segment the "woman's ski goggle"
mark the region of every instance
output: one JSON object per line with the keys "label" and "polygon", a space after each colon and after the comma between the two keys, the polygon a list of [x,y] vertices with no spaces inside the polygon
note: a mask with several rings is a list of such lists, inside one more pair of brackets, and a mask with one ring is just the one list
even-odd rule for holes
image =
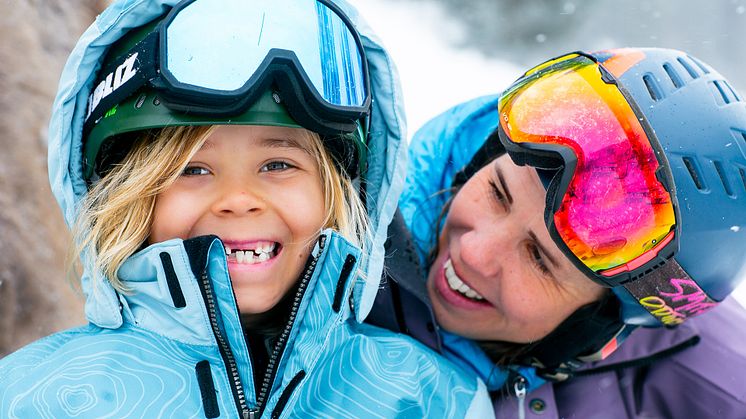
{"label": "woman's ski goggle", "polygon": [[591,56],[574,53],[547,62],[529,71],[503,93],[499,103],[500,124],[499,131],[500,140],[517,163],[544,168],[562,168],[548,187],[545,220],[552,237],[576,265],[591,278],[607,286],[614,286],[641,277],[646,271],[670,258],[677,249],[677,209],[671,186],[673,182],[667,162],[653,133],[641,113],[637,112],[609,72]]}
{"label": "woman's ski goggle", "polygon": [[357,122],[368,115],[371,101],[367,65],[359,36],[345,15],[335,6],[325,0],[185,0],[174,7],[156,29],[125,54],[100,71],[100,76],[89,99],[86,123],[88,129],[118,103],[144,86],[158,90],[161,101],[172,110],[223,117],[240,114],[270,87],[278,90],[291,116],[305,127],[323,134],[349,133],[357,129]]}

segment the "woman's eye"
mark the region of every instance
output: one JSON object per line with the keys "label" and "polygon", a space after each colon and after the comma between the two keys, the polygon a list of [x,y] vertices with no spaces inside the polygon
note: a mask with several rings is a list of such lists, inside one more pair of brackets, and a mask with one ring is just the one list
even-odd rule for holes
{"label": "woman's eye", "polygon": [[500,189],[494,181],[490,179],[489,182],[492,192],[493,197],[496,202],[502,209],[507,211],[509,203],[504,193]]}
{"label": "woman's eye", "polygon": [[273,161],[264,165],[261,170],[263,172],[280,171],[289,169],[293,167],[293,166],[286,162],[282,161]]}
{"label": "woman's eye", "polygon": [[528,251],[531,258],[532,262],[541,273],[545,275],[551,275],[551,272],[546,263],[546,261],[540,249],[534,244],[528,244]]}
{"label": "woman's eye", "polygon": [[185,176],[193,176],[206,175],[210,173],[207,169],[202,167],[196,166],[188,166],[182,171],[182,175]]}

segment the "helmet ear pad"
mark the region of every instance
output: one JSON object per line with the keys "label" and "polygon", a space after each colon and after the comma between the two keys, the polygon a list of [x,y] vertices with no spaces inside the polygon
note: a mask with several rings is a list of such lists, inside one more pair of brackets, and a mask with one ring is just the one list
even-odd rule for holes
{"label": "helmet ear pad", "polygon": [[129,132],[120,134],[107,138],[101,145],[98,152],[98,156],[94,162],[92,175],[89,181],[92,182],[104,177],[117,164],[122,162],[142,132]]}

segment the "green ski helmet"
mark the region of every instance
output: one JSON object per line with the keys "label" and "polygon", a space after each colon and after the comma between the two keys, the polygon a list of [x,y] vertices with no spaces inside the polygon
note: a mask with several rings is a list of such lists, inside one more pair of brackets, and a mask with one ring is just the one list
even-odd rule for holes
{"label": "green ski helmet", "polygon": [[[127,154],[137,131],[174,126],[224,125],[261,125],[309,129],[319,134],[338,165],[353,179],[365,170],[366,156],[365,144],[371,103],[367,67],[359,36],[342,12],[332,4],[317,0],[327,15],[331,13],[336,27],[318,26],[325,45],[287,44],[287,36],[308,37],[298,31],[298,22],[289,19],[275,24],[274,32],[283,32],[274,45],[270,36],[263,38],[267,52],[258,47],[255,39],[240,39],[240,52],[248,56],[261,56],[256,68],[247,67],[239,89],[218,89],[203,78],[234,78],[236,71],[233,62],[220,62],[218,69],[227,68],[225,77],[213,73],[216,68],[205,68],[204,60],[214,60],[212,46],[231,42],[219,36],[236,36],[229,30],[199,32],[213,35],[209,50],[201,41],[191,49],[191,37],[198,36],[192,30],[180,30],[180,19],[197,17],[203,25],[219,24],[223,26],[266,12],[272,5],[245,5],[236,10],[211,7],[212,16],[197,8],[200,0],[184,0],[162,17],[129,32],[111,46],[104,59],[90,96],[83,134],[84,178],[90,182],[96,181]],[[184,45],[189,45],[189,59],[182,60]],[[179,79],[186,72],[190,78],[188,83]],[[357,58],[341,57],[340,50]],[[247,58],[238,56],[241,65],[246,65]],[[314,79],[312,75],[321,73],[321,80]],[[328,45],[336,46],[330,56]],[[316,59],[310,65],[307,55]],[[314,63],[324,68],[310,68]],[[170,54],[177,57],[172,61],[168,60]]]}

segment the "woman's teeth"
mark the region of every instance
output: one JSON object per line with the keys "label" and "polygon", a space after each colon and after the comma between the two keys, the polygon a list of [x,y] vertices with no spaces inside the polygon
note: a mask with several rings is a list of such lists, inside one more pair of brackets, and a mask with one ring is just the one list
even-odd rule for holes
{"label": "woman's teeth", "polygon": [[255,264],[263,262],[275,256],[276,256],[277,242],[258,242],[253,244],[254,248],[238,250],[233,249],[229,246],[225,246],[226,257],[232,261],[244,264]]}
{"label": "woman's teeth", "polygon": [[458,292],[462,295],[470,299],[478,301],[482,301],[484,298],[474,290],[472,289],[459,278],[456,274],[453,268],[452,263],[450,259],[448,259],[445,264],[444,267],[445,276],[449,286],[451,289]]}

